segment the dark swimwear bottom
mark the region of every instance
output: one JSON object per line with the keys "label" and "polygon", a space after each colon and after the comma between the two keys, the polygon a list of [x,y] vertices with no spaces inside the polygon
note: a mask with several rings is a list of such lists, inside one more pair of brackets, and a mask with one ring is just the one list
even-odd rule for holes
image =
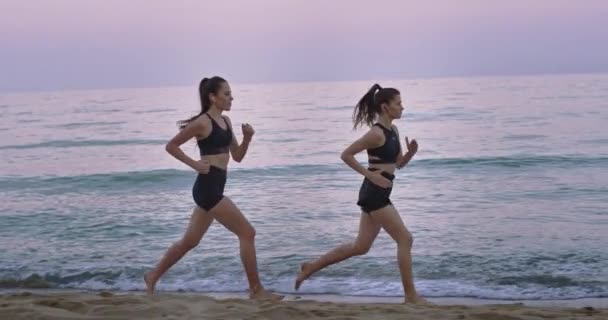
{"label": "dark swimwear bottom", "polygon": [[214,207],[223,199],[224,188],[227,180],[227,172],[225,170],[212,166],[207,174],[201,174],[199,173],[193,187],[192,192],[195,203],[201,208],[207,211],[211,210]]}
{"label": "dark swimwear bottom", "polygon": [[[380,209],[392,204],[390,199],[390,195],[392,191],[392,187],[387,188],[383,188],[372,183],[369,179],[365,178],[361,186],[359,193],[359,197],[357,203],[362,209],[365,212],[369,214],[373,211]],[[381,172],[381,175],[390,180],[393,181],[395,177],[394,175],[386,172]],[[370,167],[369,171],[376,171],[379,169],[371,168]]]}

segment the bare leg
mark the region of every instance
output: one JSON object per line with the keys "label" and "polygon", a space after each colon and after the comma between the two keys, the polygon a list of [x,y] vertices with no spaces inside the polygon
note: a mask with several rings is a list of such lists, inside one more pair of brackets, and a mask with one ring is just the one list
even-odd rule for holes
{"label": "bare leg", "polygon": [[232,201],[228,197],[224,197],[209,213],[219,222],[238,237],[240,245],[240,252],[241,258],[249,284],[249,291],[251,299],[270,300],[281,300],[283,296],[270,293],[264,289],[260,281],[257,266],[256,254],[254,241],[255,235],[255,230]]}
{"label": "bare leg", "polygon": [[199,207],[195,207],[191,217],[189,225],[182,239],[172,245],[158,263],[155,268],[151,270],[144,275],[144,280],[146,284],[148,294],[153,294],[154,292],[156,283],[165,272],[185,255],[188,251],[197,246],[205,233],[213,221],[213,217]]}
{"label": "bare leg", "polygon": [[314,273],[323,269],[324,268],[342,261],[354,256],[366,254],[370,249],[380,230],[380,225],[379,225],[373,221],[369,214],[362,211],[360,221],[359,232],[357,237],[354,241],[338,246],[317,259],[310,262],[301,263],[301,269],[297,276],[295,283],[295,290],[298,290],[304,280],[308,279]]}
{"label": "bare leg", "polygon": [[417,294],[413,280],[411,251],[413,239],[410,233],[405,226],[399,214],[393,206],[390,205],[381,209],[371,212],[372,219],[380,225],[397,243],[397,257],[403,286],[406,297],[405,302],[412,303],[429,303]]}

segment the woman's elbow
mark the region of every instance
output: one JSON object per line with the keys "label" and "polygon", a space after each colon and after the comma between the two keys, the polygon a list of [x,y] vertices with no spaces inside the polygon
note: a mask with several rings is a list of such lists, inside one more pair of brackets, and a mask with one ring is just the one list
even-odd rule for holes
{"label": "woman's elbow", "polygon": [[242,161],[244,157],[239,155],[233,154],[232,153],[232,158],[235,162],[239,163],[242,162]]}
{"label": "woman's elbow", "polygon": [[165,146],[165,151],[170,154],[173,155],[175,152],[176,148],[178,148],[179,147],[175,144],[171,142],[168,142]]}
{"label": "woman's elbow", "polygon": [[353,156],[349,153],[346,152],[348,151],[344,151],[344,153],[343,151],[340,157],[343,162],[348,162],[348,158],[349,159]]}

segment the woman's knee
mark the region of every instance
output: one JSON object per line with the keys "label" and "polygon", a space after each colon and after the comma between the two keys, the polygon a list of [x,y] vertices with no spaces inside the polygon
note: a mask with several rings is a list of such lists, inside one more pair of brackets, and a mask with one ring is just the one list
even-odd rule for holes
{"label": "woman's knee", "polygon": [[184,237],[178,244],[182,249],[188,251],[196,247],[200,243],[200,239],[196,239],[191,237]]}
{"label": "woman's knee", "polygon": [[401,236],[396,239],[398,245],[403,245],[411,248],[413,244],[413,239],[414,241],[412,234],[408,231],[406,230]]}
{"label": "woman's knee", "polygon": [[371,244],[366,244],[354,243],[352,249],[354,254],[357,255],[364,255],[368,253],[371,247]]}
{"label": "woman's knee", "polygon": [[247,241],[253,241],[256,235],[256,230],[250,225],[246,226],[248,227],[243,228],[243,229],[238,235],[239,239]]}

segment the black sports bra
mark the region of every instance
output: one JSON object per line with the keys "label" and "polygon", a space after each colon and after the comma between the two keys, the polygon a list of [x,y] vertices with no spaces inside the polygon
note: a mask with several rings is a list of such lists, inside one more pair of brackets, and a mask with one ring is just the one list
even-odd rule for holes
{"label": "black sports bra", "polygon": [[385,136],[385,142],[382,146],[366,150],[369,157],[370,156],[374,156],[379,159],[369,159],[367,163],[374,164],[389,164],[396,163],[401,150],[399,140],[397,134],[394,130],[390,130],[386,128],[378,123],[373,126],[378,126],[382,129]]}
{"label": "black sports bra", "polygon": [[229,153],[229,147],[232,141],[232,132],[225,118],[223,116],[224,121],[226,125],[226,129],[221,128],[219,125],[209,114],[205,113],[210,119],[212,123],[212,129],[210,133],[206,138],[197,140],[197,143],[200,150],[200,155],[213,155],[225,153]]}

